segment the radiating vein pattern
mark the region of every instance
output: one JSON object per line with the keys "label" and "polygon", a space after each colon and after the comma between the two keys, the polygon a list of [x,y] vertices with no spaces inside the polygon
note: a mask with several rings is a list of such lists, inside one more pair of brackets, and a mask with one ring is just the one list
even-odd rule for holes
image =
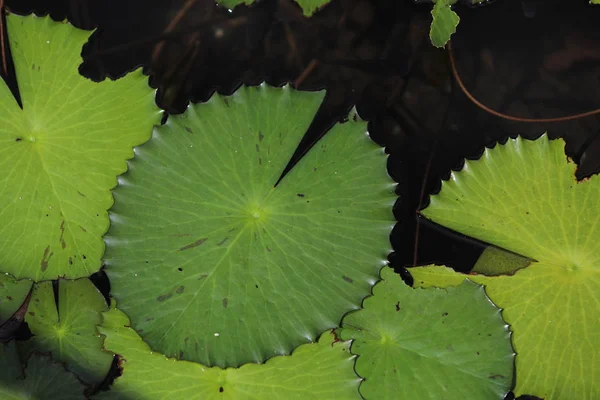
{"label": "radiating vein pattern", "polygon": [[154,92],[147,84],[147,80],[139,70],[119,80],[95,83],[79,75],[80,53],[90,34],[64,23],[54,22],[50,17],[20,16],[9,14],[7,20],[11,50],[23,105],[22,111],[4,82],[0,82],[0,101],[4,108],[0,116],[0,241],[0,270],[16,277],[38,280],[55,279],[60,276],[70,278],[87,276],[99,269],[104,246],[102,236],[108,228],[108,209],[112,203],[110,189],[117,184],[116,177],[126,170],[125,160],[133,156],[132,147],[141,144],[150,137],[153,124],[160,122],[159,110],[154,103]]}
{"label": "radiating vein pattern", "polygon": [[[453,173],[438,195],[432,197],[430,206],[423,213],[434,221],[464,234],[536,260],[513,274],[493,276],[469,275],[469,279],[486,285],[486,291],[493,302],[503,309],[503,315],[514,331],[513,344],[517,353],[515,395],[529,394],[548,399],[599,399],[600,369],[596,350],[600,341],[600,179],[597,174],[578,182],[575,176],[576,165],[565,156],[563,140],[550,140],[544,135],[537,140],[509,139],[507,143],[485,150],[480,160],[466,162],[462,171]],[[463,275],[438,269],[432,274],[439,282],[455,276],[462,282]]]}
{"label": "radiating vein pattern", "polygon": [[139,333],[153,349],[171,357],[197,361],[209,366],[235,366],[248,362],[261,362],[276,355],[287,354],[296,346],[314,340],[320,332],[338,325],[343,314],[360,306],[362,298],[367,295],[389,250],[389,235],[392,225],[393,184],[386,172],[386,155],[367,135],[365,123],[352,121],[336,126],[302,158],[277,187],[273,187],[309,125],[324,94],[297,92],[287,87],[274,89],[263,84],[258,87],[243,87],[230,97],[215,95],[205,104],[191,105],[183,115],[170,118],[165,125],[155,130],[152,140],[135,150],[136,156],[114,193],[115,204],[111,212],[112,227],[106,237],[107,248],[106,263],[113,293]]}

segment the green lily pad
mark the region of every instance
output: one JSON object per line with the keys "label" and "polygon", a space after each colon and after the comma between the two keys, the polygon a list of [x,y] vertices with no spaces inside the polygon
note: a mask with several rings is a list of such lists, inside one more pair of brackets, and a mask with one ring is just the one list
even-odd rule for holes
{"label": "green lily pad", "polygon": [[451,35],[455,33],[460,20],[458,16],[451,8],[452,4],[456,2],[456,0],[436,0],[431,13],[433,20],[430,29],[430,39],[432,44],[437,47],[444,47],[450,39]]}
{"label": "green lily pad", "polygon": [[[301,8],[305,16],[309,17],[322,7],[330,2],[330,0],[294,0]],[[216,0],[217,3],[229,9],[232,9],[238,5],[243,4],[250,5],[256,0]]]}
{"label": "green lily pad", "polygon": [[12,316],[20,308],[30,291],[32,284],[31,280],[16,280],[11,276],[7,274],[0,274],[0,325],[1,325]]}
{"label": "green lily pad", "polygon": [[256,400],[285,399],[309,400],[314,399],[360,399],[358,392],[359,379],[353,371],[354,357],[349,354],[349,342],[334,342],[334,336],[329,331],[322,334],[318,342],[298,347],[291,356],[279,356],[271,359],[264,364],[248,364],[238,368],[221,369],[217,367],[208,367],[195,363],[167,358],[161,354],[151,351],[149,347],[131,327],[126,315],[115,307],[104,314],[104,320],[98,330],[106,336],[105,347],[122,357],[122,375],[116,379],[110,391],[99,394],[97,398],[111,400],[142,399],[146,400],[179,398],[184,399],[252,399]]}
{"label": "green lily pad", "polygon": [[4,400],[31,400],[35,399],[54,400],[84,400],[84,387],[73,374],[65,370],[63,366],[52,361],[50,357],[46,355],[34,354],[28,358],[26,367],[23,371],[14,341],[7,344],[0,343],[0,398]]}
{"label": "green lily pad", "polygon": [[366,299],[362,310],[348,314],[343,320],[340,335],[343,340],[354,339],[351,348],[352,353],[358,355],[355,370],[364,379],[359,390],[365,399],[440,399],[444,398],[481,399],[503,399],[512,384],[514,353],[510,344],[510,331],[500,315],[500,310],[490,302],[481,286],[468,282],[452,289],[413,289],[406,285],[389,267],[382,269],[382,280],[373,288],[373,296]]}
{"label": "green lily pad", "polygon": [[116,176],[126,170],[126,159],[133,157],[132,147],[143,143],[150,137],[152,126],[159,122],[160,114],[154,103],[154,91],[149,86],[140,69],[119,80],[94,83],[77,74],[82,45],[88,40],[90,32],[79,30],[66,23],[52,21],[49,17],[21,16],[10,14],[6,16],[9,41],[23,105],[21,110],[5,83],[0,81],[0,103],[4,105],[0,120],[0,189],[0,263],[2,270],[18,278],[29,278],[37,281],[60,277],[75,278],[89,275],[99,269],[104,247],[102,237],[109,225],[107,210],[112,204],[111,190],[117,183]]}
{"label": "green lily pad", "polygon": [[[548,399],[600,399],[600,370],[593,356],[600,341],[600,230],[600,179],[597,175],[580,182],[575,179],[576,166],[564,154],[564,140],[549,140],[545,135],[535,141],[518,138],[485,151],[480,160],[466,162],[462,171],[453,173],[449,181],[443,183],[441,192],[431,198],[431,205],[422,212],[427,218],[454,230],[537,261],[509,276],[505,275],[490,277],[469,274],[468,279],[484,284],[488,295],[503,310],[503,315],[514,331],[513,344],[518,355],[516,359],[517,375],[515,392],[517,396],[525,393]],[[462,281],[465,276],[446,270],[442,274],[438,269],[424,278],[418,269],[411,269],[415,280],[442,287]]]}
{"label": "green lily pad", "polygon": [[102,319],[101,313],[108,309],[105,299],[89,279],[83,278],[75,281],[59,280],[58,287],[58,310],[55,303],[54,294],[51,282],[36,283],[25,319],[31,331],[34,336],[24,344],[25,352],[30,351],[50,352],[55,360],[64,362],[69,370],[73,372],[84,381],[91,384],[96,384],[102,382],[107,374],[113,359],[113,354],[107,352],[102,349],[102,338],[96,330],[97,325],[101,323]]}
{"label": "green lily pad", "polygon": [[107,236],[106,271],[110,279],[112,293],[132,321],[134,327],[153,349],[166,355],[214,366],[235,366],[289,353],[300,344],[313,341],[324,330],[336,327],[345,312],[360,308],[361,300],[368,294],[389,249],[389,236],[393,223],[394,184],[387,174],[385,152],[368,138],[365,122],[352,120],[334,127],[277,185],[273,187],[322,102],[323,93],[300,92],[287,88],[272,88],[263,84],[259,87],[243,87],[230,97],[215,95],[205,104],[191,105],[184,115],[170,117],[166,124],[156,129],[152,140],[136,149],[136,157],[114,192],[115,204],[111,212],[112,225]]}

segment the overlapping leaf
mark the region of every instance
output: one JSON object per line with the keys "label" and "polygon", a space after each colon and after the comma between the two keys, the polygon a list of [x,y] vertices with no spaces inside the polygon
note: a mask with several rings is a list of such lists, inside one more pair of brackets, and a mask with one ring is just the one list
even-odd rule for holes
{"label": "overlapping leaf", "polygon": [[359,379],[353,371],[354,357],[349,354],[349,342],[334,342],[334,335],[326,331],[316,343],[302,345],[290,356],[275,357],[264,364],[250,364],[237,368],[221,369],[217,367],[210,368],[199,364],[167,358],[161,354],[151,351],[136,332],[128,327],[130,323],[126,315],[116,308],[104,313],[104,322],[99,328],[100,332],[106,336],[105,344],[106,348],[119,354],[122,358],[122,376],[116,379],[110,391],[99,395],[99,399],[118,400],[142,399],[146,400],[199,398],[204,400],[217,399],[253,400],[288,399],[308,400],[313,399],[360,399],[358,392]]}
{"label": "overlapping leaf", "polygon": [[34,354],[27,359],[26,368],[23,370],[14,342],[7,344],[0,343],[0,398],[4,400],[30,400],[34,399],[55,400],[81,400],[85,399],[83,394],[84,388],[74,375],[64,369],[62,365],[54,362],[46,355]]}
{"label": "overlapping leaf", "polygon": [[490,276],[514,274],[518,270],[524,268],[530,264],[532,260],[514,253],[508,252],[494,246],[488,246],[482,253],[471,271],[477,273]]}
{"label": "overlapping leaf", "polygon": [[114,296],[151,348],[166,355],[223,367],[263,361],[276,355],[287,354],[297,345],[314,340],[320,332],[338,325],[343,313],[358,308],[374,282],[390,244],[388,238],[393,222],[391,207],[395,198],[391,179],[386,174],[384,151],[369,139],[364,122],[351,121],[336,126],[274,187],[280,175],[316,112],[324,94],[263,86],[242,88],[231,97],[213,96],[208,103],[190,106],[184,115],[170,118],[166,125],[156,129],[152,140],[136,149],[136,157],[114,193],[116,203],[111,211],[112,225],[107,237],[106,265]]}
{"label": "overlapping leaf", "polygon": [[[537,261],[509,276],[487,277],[469,274],[469,279],[484,284],[491,299],[504,310],[503,315],[514,331],[513,343],[517,354],[516,394],[532,394],[545,399],[594,399],[600,397],[600,370],[596,355],[600,337],[600,180],[597,175],[580,182],[575,181],[575,164],[565,158],[563,140],[550,141],[545,135],[534,142],[519,138],[485,151],[480,160],[466,162],[462,171],[453,173],[449,181],[443,183],[441,193],[431,198],[431,205],[423,212],[425,216],[440,224],[464,234],[492,244]],[[412,270],[416,283],[443,287],[460,283],[465,277],[449,270],[437,269]]]}
{"label": "overlapping leaf", "polygon": [[160,114],[153,101],[154,93],[140,69],[119,80],[94,83],[78,74],[81,49],[90,34],[64,23],[52,21],[49,17],[19,16],[10,13],[6,18],[10,45],[23,105],[21,110],[5,83],[0,81],[0,102],[4,105],[0,117],[0,211],[0,270],[10,273],[17,278],[30,278],[36,280],[52,279],[61,276],[72,278],[87,276],[99,269],[104,246],[102,237],[109,225],[107,210],[112,204],[110,189],[116,185],[116,176],[126,170],[125,160],[133,156],[132,147],[146,141],[150,136],[152,126],[159,121]]}
{"label": "overlapping leaf", "polygon": [[359,356],[356,363],[356,372],[365,379],[359,390],[365,399],[440,399],[445,398],[502,399],[511,387],[512,381],[514,353],[510,344],[510,333],[500,314],[500,310],[489,301],[481,286],[468,282],[449,290],[433,289],[411,289],[391,269],[386,267],[382,272],[382,280],[373,288],[373,296],[366,299],[362,310],[351,313],[343,319],[341,334],[342,339],[354,339],[350,352]]}
{"label": "overlapping leaf", "polygon": [[32,282],[26,279],[18,281],[8,274],[0,274],[0,326],[13,315],[21,306],[32,286]]}
{"label": "overlapping leaf", "polygon": [[97,334],[96,326],[102,322],[101,313],[108,309],[105,299],[88,278],[84,278],[74,281],[60,280],[58,290],[58,309],[55,303],[53,290],[51,282],[36,283],[25,319],[28,324],[33,336],[25,345],[25,349],[51,353],[54,360],[64,362],[68,368],[84,381],[91,384],[98,384],[104,380],[112,362],[113,355],[102,350],[102,338]]}

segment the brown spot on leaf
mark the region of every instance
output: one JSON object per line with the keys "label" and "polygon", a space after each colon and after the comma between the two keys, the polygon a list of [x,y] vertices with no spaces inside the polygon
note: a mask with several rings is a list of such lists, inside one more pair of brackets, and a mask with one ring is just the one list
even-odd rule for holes
{"label": "brown spot on leaf", "polygon": [[196,247],[204,243],[207,239],[208,238],[200,238],[200,239],[194,242],[180,248],[179,251],[183,251],[191,248]]}
{"label": "brown spot on leaf", "polygon": [[259,165],[262,165],[262,158],[260,157],[258,157],[258,161]]}
{"label": "brown spot on leaf", "polygon": [[223,387],[219,387],[219,391],[220,393],[224,392],[224,388]]}
{"label": "brown spot on leaf", "polygon": [[446,312],[445,311],[442,315],[442,317],[448,316],[448,313]]}
{"label": "brown spot on leaf", "polygon": [[79,225],[80,228],[85,234],[87,231],[83,226]]}
{"label": "brown spot on leaf", "polygon": [[69,256],[68,261],[69,265],[73,265],[73,260],[71,256]]}
{"label": "brown spot on leaf", "polygon": [[83,193],[79,191],[77,191],[78,194],[83,197],[85,197],[87,196]]}
{"label": "brown spot on leaf", "polygon": [[227,298],[223,298],[222,303],[223,306],[226,310],[228,306],[228,300]]}
{"label": "brown spot on leaf", "polygon": [[343,280],[349,283],[353,283],[353,279],[350,278],[346,276],[342,276]]}
{"label": "brown spot on leaf", "polygon": [[222,246],[228,239],[228,237],[223,238],[219,243],[218,241],[217,246]]}
{"label": "brown spot on leaf", "polygon": [[176,290],[177,293],[180,294],[184,292],[185,288],[184,286],[179,286]]}
{"label": "brown spot on leaf", "polygon": [[49,245],[45,248],[44,253],[40,264],[42,272],[43,271],[46,271],[48,266],[48,263],[53,254],[53,252],[50,252],[50,247]]}
{"label": "brown spot on leaf", "polygon": [[398,301],[395,305],[396,312],[400,311],[400,305]]}
{"label": "brown spot on leaf", "polygon": [[264,134],[263,136],[262,132],[259,131],[258,134],[259,141],[262,141],[264,137]]}
{"label": "brown spot on leaf", "polygon": [[184,127],[187,132],[191,134],[193,134],[193,133],[192,129],[186,126],[187,127]]}
{"label": "brown spot on leaf", "polygon": [[66,243],[64,239],[64,235],[65,227],[64,228],[65,222],[66,221],[62,220],[60,227],[61,234],[59,239],[59,243],[61,244],[62,249],[65,249],[66,247]]}
{"label": "brown spot on leaf", "polygon": [[266,246],[266,250],[269,252],[273,252],[272,251],[269,247],[270,246]]}
{"label": "brown spot on leaf", "polygon": [[168,293],[168,294],[158,296],[157,299],[157,301],[162,302],[172,297],[172,293]]}
{"label": "brown spot on leaf", "polygon": [[18,137],[14,140],[17,142],[22,141],[22,138],[20,137]]}
{"label": "brown spot on leaf", "polygon": [[300,197],[305,197],[305,195],[301,193],[297,193],[297,196]]}

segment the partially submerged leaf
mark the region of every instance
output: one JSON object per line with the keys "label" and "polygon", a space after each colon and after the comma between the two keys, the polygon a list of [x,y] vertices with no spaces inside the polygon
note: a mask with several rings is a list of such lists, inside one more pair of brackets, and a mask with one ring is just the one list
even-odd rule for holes
{"label": "partially submerged leaf", "polygon": [[451,35],[455,33],[457,27],[460,19],[456,13],[451,9],[451,5],[456,1],[444,0],[436,0],[431,13],[433,20],[430,29],[430,39],[433,45],[437,47],[444,47],[450,39]]}
{"label": "partially submerged leaf", "polygon": [[31,288],[32,282],[26,279],[22,280],[16,280],[8,274],[4,274],[0,273],[0,326],[5,322],[21,307]]}
{"label": "partially submerged leaf", "polygon": [[488,246],[481,254],[471,272],[479,273],[488,276],[504,275],[513,274],[518,270],[526,267],[530,264],[532,260],[514,253],[506,251],[494,246]]}
{"label": "partially submerged leaf", "polygon": [[7,19],[9,42],[23,104],[21,110],[4,81],[0,82],[0,102],[4,105],[0,117],[0,195],[0,263],[2,270],[18,278],[29,278],[37,281],[60,277],[75,278],[89,275],[100,268],[100,259],[104,249],[102,237],[109,225],[107,210],[112,204],[110,189],[116,185],[116,176],[126,170],[125,160],[133,156],[132,147],[141,144],[150,137],[152,125],[159,122],[160,114],[154,103],[154,91],[149,86],[140,69],[119,80],[95,83],[79,75],[78,70],[82,45],[87,41],[90,32],[79,30],[66,23],[52,21],[49,17],[9,15]]}
{"label": "partially submerged leaf", "polygon": [[96,326],[102,322],[101,313],[108,309],[105,299],[89,279],[85,278],[74,281],[60,280],[58,284],[58,310],[55,303],[52,282],[44,282],[36,284],[26,317],[26,321],[33,335],[24,345],[27,350],[51,353],[54,360],[64,362],[68,368],[84,381],[91,384],[96,384],[103,381],[109,369],[113,358],[112,354],[102,350],[102,338],[97,334]]}
{"label": "partially submerged leaf", "polygon": [[322,334],[318,342],[298,347],[291,356],[278,356],[262,364],[248,364],[238,368],[221,369],[217,367],[210,368],[196,363],[167,358],[163,355],[152,351],[134,330],[129,327],[130,323],[126,315],[115,307],[104,314],[104,321],[98,330],[106,336],[105,347],[122,357],[122,375],[116,379],[110,391],[99,394],[98,399],[119,400],[142,399],[146,400],[173,399],[174,393],[181,399],[252,399],[256,400],[287,399],[307,400],[312,399],[360,399],[357,388],[360,380],[353,371],[354,357],[349,354],[349,342],[334,342],[334,337],[329,331]]}
{"label": "partially submerged leaf", "polygon": [[191,105],[183,116],[171,116],[165,125],[156,129],[152,140],[136,149],[136,157],[114,193],[115,204],[111,212],[112,225],[107,236],[106,271],[110,279],[112,293],[132,321],[133,326],[156,352],[213,366],[236,366],[248,362],[261,362],[276,355],[287,354],[300,344],[313,341],[321,331],[336,327],[345,312],[358,308],[376,279],[389,247],[389,234],[394,223],[391,207],[395,199],[393,183],[385,171],[386,156],[383,150],[368,138],[365,122],[352,120],[334,127],[278,184],[274,186],[321,103],[323,94],[263,86],[242,88],[230,97],[215,95],[205,104]]}
{"label": "partially submerged leaf", "polygon": [[364,380],[359,390],[365,399],[430,399],[435,400],[444,398],[479,399],[502,399],[510,389],[512,382],[514,353],[510,344],[510,333],[497,308],[487,298],[481,286],[468,282],[451,289],[413,289],[408,286],[388,267],[382,270],[382,280],[373,288],[373,296],[366,299],[362,310],[348,314],[342,322],[341,339],[354,339],[350,352],[358,355],[355,370]]}
{"label": "partially submerged leaf", "polygon": [[52,361],[50,357],[46,355],[34,354],[27,359],[26,368],[22,369],[21,364],[14,341],[7,344],[0,343],[0,399],[5,400],[81,400],[85,399],[83,386],[72,373],[65,371],[63,366]]}
{"label": "partially submerged leaf", "polygon": [[[575,164],[565,158],[563,140],[550,141],[545,135],[535,141],[518,138],[485,151],[480,160],[466,162],[462,171],[453,173],[449,181],[443,183],[441,192],[431,198],[431,205],[422,213],[437,223],[464,234],[538,261],[510,276],[488,277],[468,274],[469,279],[486,285],[486,292],[497,305],[504,309],[503,315],[514,331],[513,342],[516,353],[517,378],[515,392],[517,396],[526,393],[547,399],[600,399],[600,369],[595,355],[600,341],[600,187],[600,178],[596,175],[580,182],[575,179]],[[449,270],[429,270],[411,269],[415,282],[442,287],[462,281],[465,276]]]}

